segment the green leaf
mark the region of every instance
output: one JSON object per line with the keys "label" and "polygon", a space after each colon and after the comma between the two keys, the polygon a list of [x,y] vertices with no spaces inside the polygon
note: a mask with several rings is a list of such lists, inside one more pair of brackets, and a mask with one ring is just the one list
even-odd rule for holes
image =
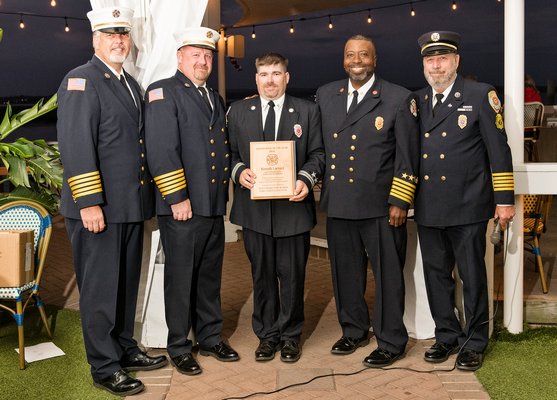
{"label": "green leaf", "polygon": [[15,156],[9,155],[3,155],[2,159],[8,170],[8,177],[11,183],[15,186],[23,186],[30,187],[30,185],[27,170],[27,165],[24,159],[19,158]]}
{"label": "green leaf", "polygon": [[52,214],[56,214],[59,206],[59,201],[57,197],[50,195],[46,193],[39,193],[32,190],[22,186],[17,187],[11,192],[5,195],[0,195],[0,205],[2,205],[13,201],[20,200],[32,200],[42,205]]}
{"label": "green leaf", "polygon": [[7,103],[6,110],[1,124],[0,125],[0,139],[2,136],[2,132],[6,131],[9,129],[10,125],[10,119],[12,112],[11,104]]}
{"label": "green leaf", "polygon": [[0,143],[0,153],[5,154],[11,154],[23,158],[29,158],[34,156],[35,152],[32,143],[28,143],[17,141],[13,143]]}
{"label": "green leaf", "polygon": [[[17,114],[12,116],[11,107],[8,105],[2,124],[0,124],[0,140],[2,140],[19,127],[57,108],[57,94],[54,94],[47,102],[43,104],[44,99],[39,100],[33,107],[22,111]],[[8,119],[8,122],[5,120]]]}

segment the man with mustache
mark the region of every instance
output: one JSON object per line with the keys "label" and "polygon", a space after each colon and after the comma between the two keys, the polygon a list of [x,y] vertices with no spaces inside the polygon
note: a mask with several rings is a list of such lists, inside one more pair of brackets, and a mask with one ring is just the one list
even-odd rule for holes
{"label": "man with mustache", "polygon": [[192,354],[193,343],[187,337],[191,328],[199,344],[199,354],[225,362],[239,360],[239,355],[221,337],[223,319],[220,304],[221,275],[224,250],[224,217],[228,195],[228,182],[230,175],[230,153],[225,122],[225,111],[222,98],[205,84],[212,70],[213,53],[220,36],[218,32],[204,27],[186,29],[176,35],[178,69],[173,77],[151,83],[146,94],[146,132],[147,156],[157,189],[156,209],[165,257],[164,280],[165,313],[168,330],[167,350],[178,372],[188,375],[201,374],[201,368]]}
{"label": "man with mustache", "polygon": [[143,383],[128,375],[127,371],[150,370],[162,367],[168,363],[165,356],[150,357],[139,349],[133,337],[138,288],[140,276],[143,233],[143,221],[152,217],[154,213],[153,187],[145,160],[145,150],[143,142],[143,105],[140,85],[121,67],[132,46],[130,33],[133,10],[122,7],[108,7],[90,11],[87,15],[91,22],[95,54],[90,62],[69,72],[63,80],[58,92],[58,121],[57,126],[59,146],[64,166],[64,184],[62,192],[61,209],[72,246],[76,276],[80,294],[80,311],[86,352],[95,386],[121,396],[128,396],[143,390]]}
{"label": "man with mustache", "polygon": [[349,79],[330,83],[317,90],[317,101],[321,114],[323,138],[325,146],[326,164],[321,201],[322,209],[327,212],[327,233],[338,318],[342,329],[342,337],[332,346],[331,353],[338,355],[346,355],[369,343],[370,318],[365,298],[368,260],[371,264],[375,280],[375,297],[372,324],[378,346],[363,362],[366,366],[374,368],[387,366],[403,356],[408,337],[403,321],[404,303],[404,288],[403,269],[406,251],[406,213],[412,204],[418,180],[419,147],[418,113],[416,97],[407,90],[382,79],[375,73],[376,52],[373,40],[360,34],[347,39],[344,50],[344,67]]}
{"label": "man with mustache", "polygon": [[[322,175],[324,164],[324,153],[321,136],[319,113],[316,105],[309,101],[284,94],[290,77],[287,71],[288,60],[280,54],[268,53],[256,59],[256,83],[259,95],[232,104],[228,116],[228,122],[232,154],[232,177],[234,184],[234,199],[230,219],[234,223],[242,226],[245,248],[252,266],[254,305],[252,320],[253,330],[261,342],[255,352],[255,361],[270,361],[279,349],[282,362],[296,362],[301,356],[300,340],[304,318],[304,291],[305,269],[310,247],[310,231],[316,224],[315,202],[312,189]],[[250,166],[250,143],[256,141],[275,141],[292,140],[295,145],[296,179],[294,194],[290,198],[267,200],[251,200],[250,192],[260,181]]]}
{"label": "man with mustache", "polygon": [[[458,75],[460,34],[448,31],[434,31],[423,34],[418,40],[423,62],[424,74],[429,86],[419,91],[421,140],[420,186],[416,197],[415,212],[429,304],[434,321],[436,342],[424,355],[426,361],[436,363],[445,361],[452,353],[459,352],[456,367],[463,370],[476,370],[481,367],[488,342],[488,304],[487,281],[484,259],[486,248],[485,237],[488,219],[496,216],[503,230],[515,214],[513,166],[504,126],[501,103],[492,85],[467,80]],[[463,285],[465,318],[466,325],[462,328],[455,314],[453,270],[456,262]]]}

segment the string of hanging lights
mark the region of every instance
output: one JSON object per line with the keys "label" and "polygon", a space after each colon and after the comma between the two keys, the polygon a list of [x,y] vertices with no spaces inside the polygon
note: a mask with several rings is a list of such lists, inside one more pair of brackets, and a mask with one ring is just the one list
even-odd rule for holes
{"label": "string of hanging lights", "polygon": [[[328,19],[328,29],[334,29],[333,18],[351,14],[365,13],[368,25],[374,22],[372,16],[372,11],[398,7],[410,6],[410,16],[414,18],[417,14],[415,8],[415,4],[433,0],[412,0],[410,1],[404,1],[399,3],[372,7],[367,7],[363,9],[333,13],[329,13],[325,15],[313,16],[296,18],[260,23],[261,24],[238,25],[223,26],[221,29],[227,32],[238,29],[252,27],[251,38],[256,40],[256,28],[261,27],[282,24],[288,24],[290,33],[294,34],[295,30],[294,23],[301,23],[312,20],[323,19]],[[69,20],[89,22],[87,18],[56,15],[51,15],[23,12],[10,12],[0,11],[0,14],[7,15],[14,15],[19,17],[19,29],[25,29],[27,25],[24,19],[41,18],[53,18],[63,20],[64,22],[63,28],[65,32],[70,32]],[[457,0],[441,0],[449,3],[449,9],[453,11],[457,11]],[[57,6],[57,0],[50,0],[50,4],[53,8]],[[501,4],[503,0],[494,0]]]}

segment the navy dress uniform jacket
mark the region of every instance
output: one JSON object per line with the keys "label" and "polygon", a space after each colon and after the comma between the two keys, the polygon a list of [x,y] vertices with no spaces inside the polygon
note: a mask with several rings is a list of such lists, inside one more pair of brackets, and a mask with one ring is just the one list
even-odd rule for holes
{"label": "navy dress uniform jacket", "polygon": [[421,124],[421,157],[420,184],[415,206],[415,218],[417,223],[425,226],[440,227],[470,224],[488,220],[493,217],[495,204],[510,205],[514,204],[514,191],[513,168],[511,154],[504,128],[501,105],[493,87],[487,84],[471,81],[458,76],[450,93],[434,116],[431,111],[432,88],[428,87],[417,92],[420,100]]}
{"label": "navy dress uniform jacket", "polygon": [[322,209],[327,212],[328,217],[348,219],[361,219],[374,218],[388,215],[389,204],[407,209],[411,206],[418,181],[419,147],[419,126],[417,122],[418,113],[416,96],[406,89],[383,80],[376,75],[374,84],[350,114],[346,115],[348,79],[330,83],[320,88],[317,93],[317,101],[322,115],[329,116],[323,120],[322,131],[326,154],[326,167],[321,198]]}
{"label": "navy dress uniform jacket", "polygon": [[[261,104],[260,96],[235,102],[230,108],[228,115],[232,157],[232,178],[235,183],[234,190],[234,200],[230,217],[231,222],[260,233],[275,237],[291,236],[310,231],[316,225],[315,202],[312,188],[322,176],[324,165],[324,151],[322,142],[320,116],[317,106],[312,102],[286,95],[280,118],[276,140],[293,140],[295,144],[297,179],[304,181],[310,191],[307,197],[302,202],[291,202],[287,199],[267,200],[250,200],[250,191],[238,183],[240,174],[250,165],[250,141],[264,141]],[[300,134],[296,135],[297,129]]]}
{"label": "navy dress uniform jacket", "polygon": [[80,209],[96,205],[101,206],[107,223],[139,222],[151,218],[154,210],[154,200],[152,182],[146,162],[145,153],[143,117],[143,105],[140,87],[134,79],[126,73],[126,78],[133,92],[137,108],[127,90],[101,60],[94,56],[91,61],[69,72],[63,80],[58,92],[58,120],[57,127],[59,146],[64,169],[64,178],[60,211],[65,217],[80,220]]}
{"label": "navy dress uniform jacket", "polygon": [[230,175],[230,156],[227,132],[225,128],[225,111],[222,98],[209,87],[209,94],[213,108],[212,113],[203,100],[198,89],[179,69],[175,76],[152,83],[146,91],[146,115],[148,159],[154,180],[159,190],[156,196],[156,211],[158,215],[172,215],[171,205],[190,199],[194,214],[207,217],[220,216],[226,214],[226,204],[228,197],[228,182]]}

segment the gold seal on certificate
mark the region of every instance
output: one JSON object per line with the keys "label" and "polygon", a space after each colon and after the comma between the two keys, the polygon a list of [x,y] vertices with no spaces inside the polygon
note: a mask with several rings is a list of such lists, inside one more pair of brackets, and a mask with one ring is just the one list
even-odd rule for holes
{"label": "gold seal on certificate", "polygon": [[251,200],[288,198],[293,196],[295,187],[295,172],[296,174],[294,141],[261,141],[261,142],[250,142],[250,168],[256,175],[256,182],[254,186],[251,190]]}

